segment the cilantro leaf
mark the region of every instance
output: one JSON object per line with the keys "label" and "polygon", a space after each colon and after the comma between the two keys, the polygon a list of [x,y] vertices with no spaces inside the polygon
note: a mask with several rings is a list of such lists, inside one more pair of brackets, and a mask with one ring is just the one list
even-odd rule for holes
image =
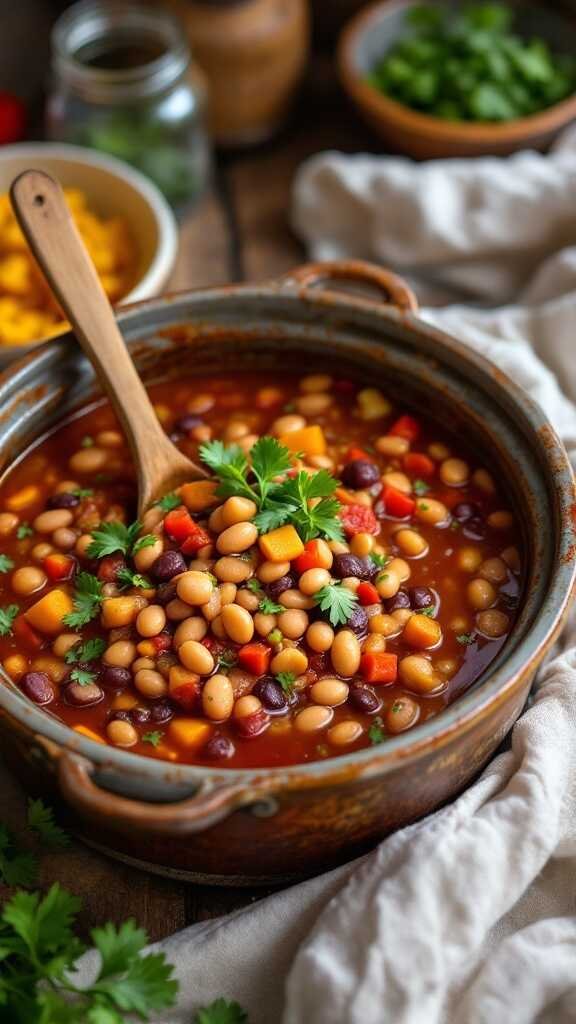
{"label": "cilantro leaf", "polygon": [[77,487],[79,488],[74,488],[69,492],[77,497],[81,499],[92,496],[94,493],[93,489],[89,488],[85,488]]}
{"label": "cilantro leaf", "polygon": [[70,680],[77,683],[80,686],[87,686],[94,682],[96,677],[96,673],[87,669],[76,667],[70,673]]}
{"label": "cilantro leaf", "polygon": [[383,568],[390,560],[390,556],[377,553],[371,552],[368,557],[378,568]]}
{"label": "cilantro leaf", "polygon": [[260,505],[265,504],[268,494],[278,485],[274,483],[274,478],[280,476],[288,471],[291,465],[291,453],[285,446],[281,445],[277,439],[269,436],[262,436],[258,440],[251,449],[250,454],[252,465],[252,471],[258,483],[259,489]]}
{"label": "cilantro leaf", "polygon": [[30,830],[36,833],[45,845],[52,849],[61,849],[67,847],[71,841],[65,831],[58,826],[54,818],[54,811],[40,799],[34,800],[28,799],[27,823]]}
{"label": "cilantro leaf", "polygon": [[332,626],[343,625],[347,623],[357,605],[358,599],[356,594],[341,584],[328,584],[314,595],[314,600],[321,610],[329,612],[329,620]]}
{"label": "cilantro leaf", "polygon": [[238,660],[236,652],[232,649],[227,649],[218,654],[218,669],[226,671],[230,669],[236,665]]}
{"label": "cilantro leaf", "polygon": [[458,643],[464,646],[474,644],[476,640],[476,636],[473,632],[468,634],[464,633],[456,636],[456,639]]}
{"label": "cilantro leaf", "polygon": [[275,602],[268,597],[264,597],[260,602],[258,610],[264,614],[273,614],[285,612],[286,608],[282,605]]}
{"label": "cilantro leaf", "polygon": [[198,1010],[193,1020],[192,1024],[248,1024],[248,1017],[244,1009],[235,1001],[229,1002],[223,998],[219,998],[210,1004]]}
{"label": "cilantro leaf", "polygon": [[262,585],[260,581],[254,576],[253,578],[247,581],[245,585],[247,589],[256,594],[262,592]]}
{"label": "cilantro leaf", "polygon": [[383,721],[380,716],[376,716],[373,720],[368,730],[368,736],[371,744],[376,745],[384,741],[386,737],[383,727]]}
{"label": "cilantro leaf", "polygon": [[14,620],[19,612],[19,606],[15,604],[12,604],[5,607],[0,607],[0,636],[7,636],[12,634],[12,628]]}
{"label": "cilantro leaf", "polygon": [[417,496],[421,497],[425,495],[430,491],[430,487],[424,480],[420,479],[415,479],[412,484],[412,488],[414,492]]}
{"label": "cilantro leaf", "polygon": [[110,923],[103,929],[94,929],[90,935],[102,958],[101,972],[90,990],[93,994],[107,997],[110,1002],[121,1011],[138,1014],[144,1021],[149,1019],[150,1011],[160,1010],[174,1005],[179,984],[172,978],[173,966],[167,963],[164,953],[140,954],[146,940],[146,934],[131,921],[127,921],[118,930]]}
{"label": "cilantro leaf", "polygon": [[99,659],[106,649],[106,642],[100,638],[92,638],[86,641],[79,640],[76,644],[67,651],[64,657],[65,662],[69,664],[90,662]]}
{"label": "cilantro leaf", "polygon": [[183,504],[181,497],[174,492],[169,492],[153,504],[165,511],[170,511],[178,507]]}
{"label": "cilantro leaf", "polygon": [[30,525],[30,524],[26,522],[22,522],[18,527],[16,533],[17,539],[20,540],[24,539],[29,536],[33,535],[34,531]]}
{"label": "cilantro leaf", "polygon": [[103,522],[91,532],[92,540],[86,551],[88,558],[102,558],[117,552],[127,555],[131,553],[136,542],[142,525],[137,521],[129,526],[119,521]]}
{"label": "cilantro leaf", "polygon": [[63,619],[64,624],[69,626],[73,629],[78,629],[93,619],[98,613],[103,599],[102,584],[95,576],[86,572],[80,572],[75,579],[75,590],[73,600],[73,611],[65,615]]}
{"label": "cilantro leaf", "polygon": [[276,674],[275,678],[279,683],[284,693],[289,697],[293,692],[296,679],[295,673],[291,672],[283,672]]}
{"label": "cilantro leaf", "polygon": [[130,554],[135,555],[144,548],[149,547],[155,544],[157,539],[153,534],[147,534],[143,536],[138,538],[133,545]]}
{"label": "cilantro leaf", "polygon": [[142,741],[146,743],[150,743],[154,748],[158,747],[161,741],[164,734],[162,731],[153,731],[145,733],[142,737]]}
{"label": "cilantro leaf", "polygon": [[216,493],[220,497],[244,496],[258,503],[258,494],[247,482],[249,466],[247,457],[238,445],[225,445],[220,439],[203,443],[199,449],[199,456],[220,480]]}
{"label": "cilantro leaf", "polygon": [[116,583],[122,588],[127,587],[131,587],[147,589],[153,586],[152,585],[151,581],[141,574],[134,572],[129,567],[121,567],[116,574]]}
{"label": "cilantro leaf", "polygon": [[13,560],[6,555],[0,553],[0,573],[6,573],[11,570],[14,566]]}
{"label": "cilantro leaf", "polygon": [[430,605],[422,608],[418,609],[418,614],[424,615],[428,617],[434,617],[435,613],[435,605]]}
{"label": "cilantro leaf", "polygon": [[343,535],[341,525],[338,519],[340,503],[332,496],[337,486],[337,481],[324,469],[312,474],[300,471],[276,487],[270,496],[268,507],[259,513],[253,520],[260,532],[267,532],[278,527],[290,520],[304,541],[309,541],[320,535],[333,540],[343,540]]}

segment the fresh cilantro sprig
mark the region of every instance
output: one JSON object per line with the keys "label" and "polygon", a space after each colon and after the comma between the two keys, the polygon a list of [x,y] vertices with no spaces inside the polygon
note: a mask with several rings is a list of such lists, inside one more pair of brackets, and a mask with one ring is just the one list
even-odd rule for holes
{"label": "fresh cilantro sprig", "polygon": [[285,612],[286,608],[282,605],[275,602],[268,597],[264,597],[260,602],[259,607],[259,611],[264,614],[277,614]]}
{"label": "fresh cilantro sprig", "polygon": [[236,665],[238,660],[236,652],[232,649],[227,649],[218,654],[218,670],[224,672],[228,671]]}
{"label": "fresh cilantro sprig", "polygon": [[80,572],[75,579],[75,589],[73,599],[73,610],[65,615],[63,619],[64,624],[76,630],[85,625],[98,615],[103,598],[102,583],[94,576],[87,572]]}
{"label": "fresh cilantro sprig", "polygon": [[11,570],[14,566],[14,562],[11,558],[4,554],[0,554],[0,573],[6,573]]}
{"label": "fresh cilantro sprig", "polygon": [[263,590],[261,582],[255,577],[249,579],[245,585],[248,590],[255,594],[260,594]]}
{"label": "fresh cilantro sprig", "polygon": [[376,745],[382,743],[386,737],[383,726],[383,721],[380,716],[376,716],[373,720],[368,730],[368,737],[372,745]]}
{"label": "fresh cilantro sprig", "polygon": [[171,965],[167,963],[163,954],[142,954],[147,941],[146,933],[130,920],[118,927],[110,923],[92,930],[91,939],[99,955],[98,973],[90,987],[80,988],[72,982],[71,975],[75,962],[86,948],[73,932],[81,905],[80,900],[55,883],[46,894],[19,891],[5,904],[0,919],[0,949],[2,953],[2,972],[0,978],[0,1003],[7,1018],[16,1021],[56,1021],[63,1024],[123,1024],[125,1014],[133,1014],[148,1022],[151,1014],[174,1005],[178,988]]}
{"label": "fresh cilantro sprig", "polygon": [[121,567],[116,574],[116,583],[122,588],[132,587],[136,588],[147,589],[152,586],[151,581],[143,575],[132,571],[129,567]]}
{"label": "fresh cilantro sprig", "polygon": [[96,678],[96,673],[89,669],[78,667],[72,669],[69,677],[72,682],[74,682],[83,687],[92,684]]}
{"label": "fresh cilantro sprig", "polygon": [[276,674],[275,678],[280,685],[283,691],[288,697],[291,696],[294,690],[296,679],[295,673],[289,672],[281,672]]}
{"label": "fresh cilantro sprig", "polygon": [[69,493],[81,499],[92,496],[94,493],[93,489],[89,488],[83,488],[79,487],[77,488],[73,488]]}
{"label": "fresh cilantro sprig", "polygon": [[15,604],[11,604],[5,607],[0,607],[0,636],[7,636],[12,634],[12,629],[14,621],[19,612],[19,606]]}
{"label": "fresh cilantro sprig", "polygon": [[142,738],[142,742],[151,744],[154,748],[158,747],[162,740],[164,733],[161,731],[157,730],[155,731],[151,731],[143,734]]}
{"label": "fresh cilantro sprig", "polygon": [[173,510],[181,505],[182,505],[182,499],[174,492],[170,492],[154,503],[158,507],[167,512]]}
{"label": "fresh cilantro sprig", "polygon": [[34,531],[30,525],[30,524],[26,522],[22,522],[18,527],[16,533],[17,540],[21,540],[33,535]]}
{"label": "fresh cilantro sprig", "polygon": [[157,538],[152,535],[139,536],[142,526],[141,522],[137,521],[128,526],[120,521],[111,521],[102,523],[91,532],[92,540],[86,551],[88,558],[102,558],[118,552],[126,556],[134,555],[142,549],[155,543]]}
{"label": "fresh cilantro sprig", "polygon": [[428,483],[421,479],[415,479],[412,484],[413,491],[417,496],[422,497],[429,493],[430,489],[431,489]]}
{"label": "fresh cilantro sprig", "polygon": [[471,645],[476,642],[476,635],[473,633],[463,633],[456,636],[456,639],[458,643],[464,646]]}
{"label": "fresh cilantro sprig", "polygon": [[65,653],[64,659],[67,664],[85,663],[99,659],[103,654],[106,649],[106,642],[100,638],[92,638],[86,641],[79,641]]}
{"label": "fresh cilantro sprig", "polygon": [[222,998],[219,998],[209,1005],[201,1008],[197,1011],[193,1020],[192,1024],[249,1024],[247,1015],[244,1009],[235,1001],[228,1001]]}
{"label": "fresh cilantro sprig", "polygon": [[383,568],[390,560],[390,556],[372,552],[368,556],[372,563],[379,568]]}
{"label": "fresh cilantro sprig", "polygon": [[329,612],[329,620],[332,626],[342,625],[348,622],[358,602],[358,598],[356,594],[340,583],[333,583],[325,586],[314,595],[314,600],[321,610]]}
{"label": "fresh cilantro sprig", "polygon": [[233,496],[242,496],[259,503],[259,496],[257,491],[248,484],[247,479],[249,468],[248,458],[238,445],[225,445],[221,440],[214,440],[203,443],[199,449],[199,456],[220,480],[216,492],[218,496],[225,498]]}
{"label": "fresh cilantro sprig", "polygon": [[340,503],[333,496],[338,481],[323,469],[313,474],[300,471],[277,487],[271,494],[268,506],[255,517],[254,523],[261,532],[268,532],[290,521],[305,542],[321,535],[331,540],[343,540],[343,534],[341,524],[338,518]]}

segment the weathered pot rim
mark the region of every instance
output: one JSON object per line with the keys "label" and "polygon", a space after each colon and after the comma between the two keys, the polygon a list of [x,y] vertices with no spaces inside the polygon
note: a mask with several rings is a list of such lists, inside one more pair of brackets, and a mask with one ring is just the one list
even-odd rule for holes
{"label": "weathered pot rim", "polygon": [[[546,614],[539,617],[532,630],[494,671],[445,710],[409,732],[386,742],[385,748],[369,748],[338,757],[302,765],[256,769],[221,769],[190,765],[178,765],[111,748],[81,736],[28,701],[3,674],[8,686],[0,686],[0,708],[33,732],[61,748],[84,754],[100,772],[117,767],[133,779],[151,777],[196,788],[200,782],[240,781],[256,787],[265,779],[276,783],[275,788],[314,788],[386,773],[403,761],[423,757],[432,744],[437,748],[449,743],[455,732],[468,732],[486,710],[503,702],[531,668],[535,669],[552,645],[562,625],[576,577],[576,538],[574,477],[565,450],[541,408],[511,379],[477,352],[409,312],[340,291],[307,287],[296,274],[258,285],[245,284],[183,291],[135,303],[118,309],[118,322],[126,333],[138,318],[190,301],[240,299],[285,297],[333,312],[367,311],[386,321],[399,321],[412,329],[416,337],[425,335],[439,350],[443,349],[493,379],[495,388],[502,390],[533,428],[535,441],[546,453],[546,460],[559,500],[560,526],[557,538],[557,570],[552,576],[545,598]],[[40,346],[0,375],[0,393],[23,369],[50,357],[55,347],[71,340],[72,332]],[[172,323],[185,322],[174,313]]]}

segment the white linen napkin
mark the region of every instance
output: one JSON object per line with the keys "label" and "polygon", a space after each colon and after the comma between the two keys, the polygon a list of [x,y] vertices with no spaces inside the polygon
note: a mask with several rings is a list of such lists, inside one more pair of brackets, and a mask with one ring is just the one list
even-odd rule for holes
{"label": "white linen napkin", "polygon": [[[497,757],[474,786],[448,807],[385,840],[376,851],[354,863],[266,899],[227,918],[194,926],[160,944],[176,965],[183,990],[178,1010],[161,1024],[189,1024],[194,1009],[221,995],[241,1001],[252,1024],[572,1024],[576,1019],[576,647],[576,632],[568,630],[556,656],[541,673],[534,704],[514,727],[511,749]],[[315,258],[363,257],[376,260],[412,277],[430,298],[510,305],[490,311],[458,305],[424,310],[422,315],[485,353],[518,381],[539,401],[563,438],[576,465],[576,390],[576,134],[573,130],[546,156],[528,152],[506,159],[460,160],[415,164],[399,158],[321,154],[303,165],[294,188],[293,222]]]}

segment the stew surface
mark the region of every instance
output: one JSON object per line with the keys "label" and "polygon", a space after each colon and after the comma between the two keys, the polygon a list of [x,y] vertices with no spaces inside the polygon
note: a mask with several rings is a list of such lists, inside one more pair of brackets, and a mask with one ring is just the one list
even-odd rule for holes
{"label": "stew surface", "polygon": [[129,452],[110,407],[101,403],[59,428],[11,469],[0,488],[0,657],[6,674],[34,701],[86,737],[160,759],[241,768],[302,763],[378,744],[437,714],[476,679],[503,645],[513,623],[521,590],[522,557],[517,528],[499,480],[458,439],[445,435],[423,414],[410,412],[372,386],[318,373],[303,377],[273,374],[225,376],[154,385],[150,391],[161,423],[180,448],[212,469],[214,480],[190,483],[164,499],[135,524],[135,480]]}

